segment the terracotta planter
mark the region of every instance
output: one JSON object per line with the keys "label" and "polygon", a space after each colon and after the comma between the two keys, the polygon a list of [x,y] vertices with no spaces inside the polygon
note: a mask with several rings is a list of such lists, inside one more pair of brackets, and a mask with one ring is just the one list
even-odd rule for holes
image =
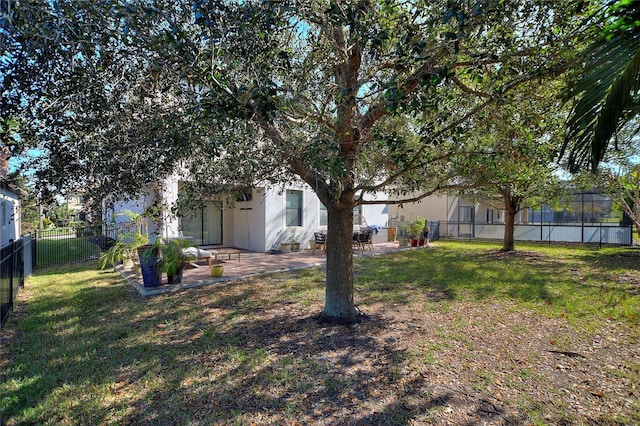
{"label": "terracotta planter", "polygon": [[417,247],[418,245],[418,239],[412,239],[414,238],[410,239],[410,243],[411,247]]}
{"label": "terracotta planter", "polygon": [[281,243],[280,246],[280,251],[284,253],[287,253],[291,252],[291,244],[289,243]]}

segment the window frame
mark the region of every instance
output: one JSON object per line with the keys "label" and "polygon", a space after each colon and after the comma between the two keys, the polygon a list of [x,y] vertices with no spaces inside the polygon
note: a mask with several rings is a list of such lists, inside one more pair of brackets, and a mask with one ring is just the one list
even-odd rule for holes
{"label": "window frame", "polygon": [[[303,221],[303,191],[291,189],[287,189],[285,196],[285,227],[302,227],[304,222]],[[297,207],[289,207],[290,202],[289,195],[297,194],[299,203]],[[290,216],[294,211],[297,218],[296,224],[290,224],[289,220]]]}
{"label": "window frame", "polygon": [[[328,227],[328,211],[326,207],[323,203],[319,201],[319,210],[318,217],[319,227]],[[323,220],[324,218],[324,222],[323,224]]]}
{"label": "window frame", "polygon": [[494,209],[492,208],[487,208],[486,213],[486,223],[489,224],[493,224],[494,222]]}

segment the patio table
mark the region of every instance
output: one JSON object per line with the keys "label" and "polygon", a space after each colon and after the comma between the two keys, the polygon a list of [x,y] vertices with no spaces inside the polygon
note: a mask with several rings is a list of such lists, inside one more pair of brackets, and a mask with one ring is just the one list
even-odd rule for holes
{"label": "patio table", "polygon": [[[239,249],[227,248],[222,248],[224,249],[219,249],[211,250],[213,257],[216,262],[218,261],[218,256],[221,255],[228,255],[228,260],[230,260],[232,255],[237,255],[237,259],[239,263],[240,259],[241,252]],[[211,266],[212,262],[212,260],[210,257],[209,259],[209,263]]]}

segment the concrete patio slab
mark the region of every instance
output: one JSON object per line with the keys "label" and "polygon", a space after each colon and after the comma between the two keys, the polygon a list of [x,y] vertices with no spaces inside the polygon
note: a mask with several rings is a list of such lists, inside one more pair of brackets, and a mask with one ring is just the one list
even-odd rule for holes
{"label": "concrete patio slab", "polygon": [[[222,263],[224,267],[224,275],[220,277],[211,277],[207,261],[198,262],[198,268],[189,268],[184,270],[182,284],[167,284],[166,275],[163,274],[163,281],[159,287],[149,288],[143,286],[142,278],[136,278],[131,269],[127,268],[120,268],[118,272],[144,297],[179,291],[188,289],[243,279],[248,277],[272,273],[290,271],[314,267],[324,267],[326,263],[326,254],[321,250],[316,250],[314,254],[310,248],[297,252],[274,254],[242,251],[239,262],[234,256],[229,260],[225,258]],[[366,256],[375,256],[405,250],[415,250],[421,248],[400,248],[398,242],[375,243],[372,250],[354,252],[354,259]]]}

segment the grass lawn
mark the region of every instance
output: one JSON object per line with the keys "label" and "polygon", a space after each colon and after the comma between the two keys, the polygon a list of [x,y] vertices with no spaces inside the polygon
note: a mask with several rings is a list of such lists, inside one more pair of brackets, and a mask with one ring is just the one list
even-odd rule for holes
{"label": "grass lawn", "polygon": [[37,268],[40,268],[64,264],[72,262],[85,261],[91,258],[97,258],[100,254],[100,247],[92,243],[86,238],[77,238],[73,236],[56,238],[42,238],[37,240],[36,259]]}
{"label": "grass lawn", "polygon": [[256,424],[397,425],[416,424],[640,424],[640,249],[547,246],[519,244],[517,254],[500,253],[496,243],[439,241],[434,246],[356,261],[356,303],[363,314],[363,322],[350,328],[319,326],[315,320],[324,300],[324,273],[316,269],[260,277],[144,299],[114,273],[98,271],[95,263],[45,270],[28,279],[13,313],[1,333],[0,390],[3,424]]}

